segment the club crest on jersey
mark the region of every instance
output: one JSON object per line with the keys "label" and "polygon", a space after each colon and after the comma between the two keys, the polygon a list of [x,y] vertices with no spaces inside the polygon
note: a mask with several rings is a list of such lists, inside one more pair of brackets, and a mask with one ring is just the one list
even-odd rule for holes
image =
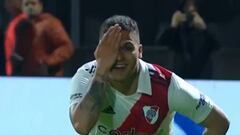
{"label": "club crest on jersey", "polygon": [[152,125],[155,124],[158,119],[159,115],[159,107],[157,106],[144,106],[143,109],[144,115],[147,122]]}

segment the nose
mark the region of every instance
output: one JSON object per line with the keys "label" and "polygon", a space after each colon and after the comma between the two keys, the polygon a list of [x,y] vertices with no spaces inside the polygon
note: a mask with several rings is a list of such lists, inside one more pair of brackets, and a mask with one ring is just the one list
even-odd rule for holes
{"label": "nose", "polygon": [[120,50],[117,55],[117,60],[119,61],[123,59],[123,54]]}

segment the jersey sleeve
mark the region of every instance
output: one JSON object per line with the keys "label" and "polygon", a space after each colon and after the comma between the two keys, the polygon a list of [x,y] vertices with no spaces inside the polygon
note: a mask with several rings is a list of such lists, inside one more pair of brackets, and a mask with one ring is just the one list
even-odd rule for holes
{"label": "jersey sleeve", "polygon": [[81,102],[81,101],[86,94],[88,90],[88,88],[92,82],[92,80],[96,67],[95,62],[91,62],[89,63],[88,63],[79,68],[78,70],[73,77],[71,81],[70,92],[70,106],[71,106],[76,103]]}
{"label": "jersey sleeve", "polygon": [[185,81],[181,78],[174,74],[173,74],[171,79],[171,83],[170,83],[168,96],[169,108],[171,111],[175,111],[180,113],[188,117],[192,120],[197,123],[201,123],[208,116],[212,109],[214,104],[208,97],[203,94],[196,88]]}

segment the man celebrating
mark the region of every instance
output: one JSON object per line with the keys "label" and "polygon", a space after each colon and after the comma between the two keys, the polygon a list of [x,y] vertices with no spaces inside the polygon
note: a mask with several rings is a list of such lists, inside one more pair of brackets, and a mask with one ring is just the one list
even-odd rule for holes
{"label": "man celebrating", "polygon": [[95,56],[96,60],[88,63],[79,68],[72,80],[70,116],[73,126],[78,133],[82,134],[121,135],[125,134],[138,135],[151,135],[156,134],[167,135],[172,134],[171,127],[172,120],[175,112],[181,113],[196,122],[202,125],[206,128],[205,135],[222,135],[226,133],[229,125],[229,121],[222,111],[207,97],[202,94],[195,88],[189,84],[172,72],[158,65],[147,63],[141,60],[143,51],[139,36],[139,32],[137,24],[134,20],[129,17],[116,15],[105,20],[102,25],[100,31],[100,40],[95,52]]}

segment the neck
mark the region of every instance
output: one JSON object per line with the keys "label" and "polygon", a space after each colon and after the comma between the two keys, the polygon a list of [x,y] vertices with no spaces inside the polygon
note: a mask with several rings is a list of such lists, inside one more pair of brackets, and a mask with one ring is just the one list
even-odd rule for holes
{"label": "neck", "polygon": [[127,77],[128,78],[122,81],[111,81],[110,84],[116,89],[120,92],[125,95],[130,95],[136,92],[138,86],[138,82],[139,74],[140,70],[138,66],[137,69],[131,76]]}

